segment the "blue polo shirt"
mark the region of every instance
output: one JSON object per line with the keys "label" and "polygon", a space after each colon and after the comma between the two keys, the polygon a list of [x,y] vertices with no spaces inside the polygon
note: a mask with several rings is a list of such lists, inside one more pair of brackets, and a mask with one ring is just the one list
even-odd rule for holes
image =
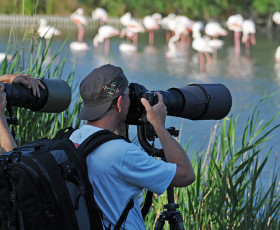
{"label": "blue polo shirt", "polygon": [[[130,211],[128,215],[127,220],[123,223],[122,228],[134,230],[137,229],[146,229],[144,223],[141,213],[138,197],[141,192],[145,188],[159,195],[165,191],[174,177],[176,172],[176,164],[168,163],[154,158],[150,156],[139,147],[124,140],[113,140],[105,143],[88,155],[87,159],[88,173],[89,179],[93,187],[94,195],[95,199],[103,214],[104,219],[104,223],[107,227],[111,223],[113,228],[131,198],[134,198],[134,206]],[[84,125],[73,133],[69,139],[75,143],[80,144],[90,135],[100,130],[99,128],[89,125]]]}

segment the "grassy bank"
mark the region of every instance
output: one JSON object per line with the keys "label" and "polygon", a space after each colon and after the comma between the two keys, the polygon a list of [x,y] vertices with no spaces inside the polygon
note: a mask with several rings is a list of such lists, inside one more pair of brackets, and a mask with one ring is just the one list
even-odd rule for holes
{"label": "grassy bank", "polygon": [[[260,107],[270,98],[264,98],[251,113],[242,131],[241,138],[237,133],[238,115],[233,115],[229,118],[220,121],[221,125],[215,126],[211,135],[208,148],[199,152],[194,152],[192,162],[196,175],[196,181],[190,187],[174,190],[175,202],[179,204],[179,209],[183,218],[185,229],[280,229],[280,206],[279,183],[279,166],[275,165],[273,177],[268,187],[262,187],[261,175],[269,157],[277,157],[277,150],[265,148],[272,136],[279,132],[279,113],[267,121],[260,120]],[[55,53],[50,60],[47,59],[48,49],[43,40],[25,36],[20,46],[15,49],[12,61],[5,60],[1,65],[0,74],[15,73],[26,73],[39,78],[61,78],[65,70],[64,66],[67,56],[60,56],[60,49]],[[79,127],[80,123],[76,118],[81,106],[81,101],[77,95],[72,95],[72,103],[70,108],[61,113],[57,114],[31,112],[23,108],[14,108],[14,114],[19,120],[19,125],[15,127],[15,133],[21,144],[31,141],[39,137],[53,137],[58,130],[69,126]],[[147,229],[153,229],[157,219],[167,203],[167,194],[161,196],[154,196],[152,208],[145,219]],[[75,65],[69,74],[67,81],[72,88],[78,87],[72,84],[75,72]],[[166,223],[164,229],[168,229],[168,224]],[[188,151],[188,145],[184,148]]]}

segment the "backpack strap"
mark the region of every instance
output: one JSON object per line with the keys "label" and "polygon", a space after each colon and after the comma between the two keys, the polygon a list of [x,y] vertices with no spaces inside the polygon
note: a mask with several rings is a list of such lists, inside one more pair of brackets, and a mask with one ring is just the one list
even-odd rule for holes
{"label": "backpack strap", "polygon": [[96,132],[91,135],[80,144],[77,149],[84,157],[86,159],[87,156],[95,149],[104,143],[109,141],[112,140],[119,139],[123,139],[127,141],[127,142],[131,142],[129,140],[122,136],[116,134],[108,130],[101,130]]}
{"label": "backpack strap", "polygon": [[[83,155],[84,159],[95,149],[104,143],[109,141],[111,140],[122,139],[128,142],[130,142],[131,141],[122,136],[116,134],[108,130],[101,130],[96,132],[91,135],[80,144],[77,149],[79,153]],[[120,217],[114,229],[116,230],[120,229],[121,226],[127,217],[130,210],[134,205],[134,202],[132,198],[131,198]]]}
{"label": "backpack strap", "polygon": [[68,140],[71,135],[76,129],[75,129],[72,127],[68,127],[63,129],[62,129],[57,132],[54,138],[55,139],[59,139],[59,140],[67,138]]}
{"label": "backpack strap", "polygon": [[132,209],[134,205],[134,201],[133,198],[131,198],[125,208],[119,219],[116,224],[114,230],[119,230],[122,224],[126,219],[130,210],[131,209]]}

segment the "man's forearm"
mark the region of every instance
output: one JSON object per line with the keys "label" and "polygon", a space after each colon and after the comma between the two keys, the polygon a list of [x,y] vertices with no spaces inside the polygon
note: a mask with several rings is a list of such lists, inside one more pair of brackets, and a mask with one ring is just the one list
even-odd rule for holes
{"label": "man's forearm", "polygon": [[164,127],[159,127],[161,128],[155,128],[155,130],[159,138],[165,154],[166,160],[168,162],[177,164],[177,171],[174,179],[172,182],[171,186],[181,187],[186,186],[192,183],[195,179],[195,175],[192,166],[188,157],[186,153],[181,146],[170,134]]}

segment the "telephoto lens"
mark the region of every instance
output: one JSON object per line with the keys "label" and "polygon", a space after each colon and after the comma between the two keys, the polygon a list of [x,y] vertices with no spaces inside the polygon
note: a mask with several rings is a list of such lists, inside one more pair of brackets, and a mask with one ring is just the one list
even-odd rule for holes
{"label": "telephoto lens", "polygon": [[40,97],[34,96],[31,89],[29,89],[20,84],[16,83],[10,84],[4,83],[5,87],[6,97],[8,105],[12,106],[21,107],[28,109],[35,112],[59,113],[67,109],[70,104],[71,100],[71,89],[68,84],[64,80],[58,79],[44,79],[40,81],[44,84],[46,89],[41,89],[39,86],[40,92]]}
{"label": "telephoto lens", "polygon": [[151,105],[157,104],[157,95],[153,92],[159,92],[163,97],[163,101],[167,109],[167,115],[195,120],[218,120],[227,116],[230,111],[232,104],[232,99],[231,94],[228,88],[221,84],[192,84],[179,88],[171,88],[165,91],[149,91],[142,85],[136,83],[132,83],[129,85],[130,93],[130,100],[131,102],[127,118],[127,124],[140,125],[147,122],[145,110],[140,100],[142,97],[147,98]]}

